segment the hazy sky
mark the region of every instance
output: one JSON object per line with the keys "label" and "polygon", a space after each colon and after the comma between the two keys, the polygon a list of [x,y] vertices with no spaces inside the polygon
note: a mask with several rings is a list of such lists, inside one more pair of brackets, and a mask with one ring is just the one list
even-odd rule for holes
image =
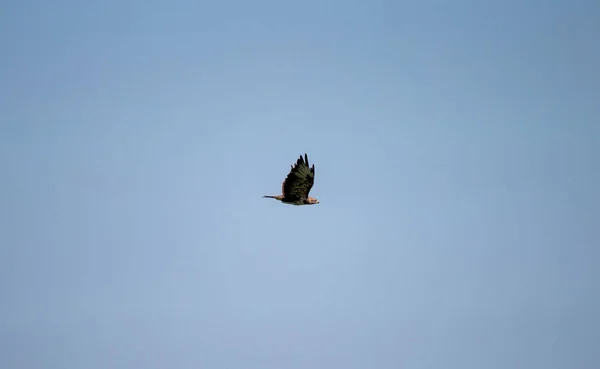
{"label": "hazy sky", "polygon": [[[205,3],[200,1],[8,1],[1,3],[0,26],[0,364],[3,369],[110,369],[133,368],[268,369],[513,369],[598,369],[600,362],[600,5],[597,1],[295,1],[238,1]],[[305,151],[316,168],[316,182],[311,193],[321,204],[294,208],[261,196],[278,194],[291,164]]]}

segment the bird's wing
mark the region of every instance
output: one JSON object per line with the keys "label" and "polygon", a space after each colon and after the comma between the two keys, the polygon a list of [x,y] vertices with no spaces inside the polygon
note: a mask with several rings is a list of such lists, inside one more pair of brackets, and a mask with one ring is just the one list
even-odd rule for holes
{"label": "bird's wing", "polygon": [[315,176],[314,163],[311,169],[309,167],[307,155],[305,154],[304,159],[301,155],[300,157],[292,168],[290,172],[282,184],[282,193],[286,198],[298,200],[307,198],[310,191],[314,183],[314,174]]}

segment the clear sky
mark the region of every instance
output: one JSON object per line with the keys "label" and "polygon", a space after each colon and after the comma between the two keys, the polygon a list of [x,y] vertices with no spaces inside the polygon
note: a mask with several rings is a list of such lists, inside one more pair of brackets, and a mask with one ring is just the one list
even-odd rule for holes
{"label": "clear sky", "polygon": [[[295,1],[223,1],[25,1],[3,1],[0,22],[0,367],[7,369],[199,368],[204,369],[421,369],[598,369],[600,362],[600,5],[597,1]],[[305,151],[316,168],[316,182],[311,193],[321,204],[294,208],[261,196],[278,194],[291,164]]]}

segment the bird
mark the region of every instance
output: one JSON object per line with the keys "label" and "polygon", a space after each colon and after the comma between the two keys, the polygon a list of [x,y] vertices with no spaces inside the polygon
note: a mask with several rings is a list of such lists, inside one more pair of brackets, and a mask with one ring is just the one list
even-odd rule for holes
{"label": "bird", "polygon": [[291,165],[291,169],[289,173],[282,183],[282,195],[272,196],[266,195],[262,198],[270,198],[278,200],[285,204],[289,204],[298,206],[303,205],[310,205],[319,204],[319,200],[308,195],[314,183],[315,171],[314,163],[310,168],[307,155],[305,152],[304,159],[301,154],[295,165]]}

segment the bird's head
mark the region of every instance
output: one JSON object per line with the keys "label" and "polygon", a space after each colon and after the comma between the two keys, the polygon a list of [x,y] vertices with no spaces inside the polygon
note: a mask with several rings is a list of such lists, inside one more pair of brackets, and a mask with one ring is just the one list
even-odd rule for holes
{"label": "bird's head", "polygon": [[307,199],[309,204],[319,204],[319,200],[315,198],[311,197],[308,197]]}

